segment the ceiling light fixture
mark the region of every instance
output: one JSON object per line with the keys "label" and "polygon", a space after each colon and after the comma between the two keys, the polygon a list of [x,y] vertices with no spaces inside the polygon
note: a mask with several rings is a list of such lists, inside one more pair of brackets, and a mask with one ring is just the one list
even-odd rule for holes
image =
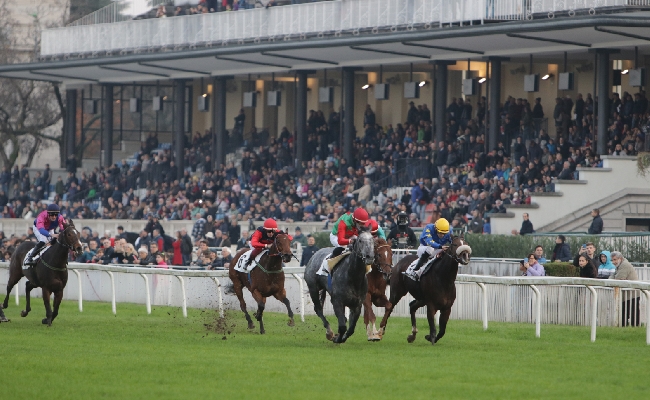
{"label": "ceiling light fixture", "polygon": [[367,90],[370,86],[369,84],[366,84],[362,86],[363,91],[364,90]]}
{"label": "ceiling light fixture", "polygon": [[479,79],[478,82],[480,84],[481,84],[487,81],[487,78],[483,77]]}
{"label": "ceiling light fixture", "polygon": [[628,71],[630,70],[626,69],[622,71],[621,74],[624,75],[628,74],[630,72]]}
{"label": "ceiling light fixture", "polygon": [[540,79],[545,80],[547,80],[552,77],[554,76],[551,74],[546,74]]}
{"label": "ceiling light fixture", "polygon": [[419,87],[424,87],[426,85],[426,81],[422,81],[419,83]]}

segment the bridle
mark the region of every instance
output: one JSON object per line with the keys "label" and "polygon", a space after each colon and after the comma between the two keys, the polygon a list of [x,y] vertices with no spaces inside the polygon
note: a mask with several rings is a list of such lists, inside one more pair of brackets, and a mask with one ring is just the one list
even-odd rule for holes
{"label": "bridle", "polygon": [[[63,241],[58,238],[56,239],[57,243],[69,249],[70,250],[74,251],[73,245],[67,243],[67,240]],[[64,233],[69,229],[75,229],[71,226],[67,226],[60,234],[59,237],[63,236],[65,239],[65,237]]]}
{"label": "bridle", "polygon": [[[282,257],[286,256],[290,258],[291,257],[295,257],[297,260],[297,257],[291,251],[287,253],[283,253],[279,252],[279,247],[277,241],[277,240],[280,235],[285,235],[286,237],[286,234],[282,233],[278,233],[274,235],[273,247],[269,248],[269,253],[267,254],[271,257],[275,257],[278,256]],[[275,246],[276,253],[271,253],[271,249]]]}
{"label": "bridle", "polygon": [[[354,242],[350,250],[352,254],[356,257],[360,258],[364,260],[364,262],[368,263],[370,263],[366,261],[366,256],[357,251],[357,245],[358,247],[360,243],[360,239],[358,237]],[[374,249],[374,240],[373,242],[373,251]],[[373,257],[373,261],[374,263],[374,259]]]}
{"label": "bridle", "polygon": [[[470,263],[464,263],[459,257],[456,253],[456,251],[452,251],[452,246],[449,246],[448,250],[443,252],[443,254],[451,258],[458,263],[463,265],[467,265]],[[463,240],[458,237],[453,238],[455,239],[458,238],[461,242],[461,246],[456,246],[456,250],[460,247],[463,246],[467,246],[463,241]],[[453,244],[453,240],[452,238],[452,242]]]}
{"label": "bridle", "polygon": [[383,273],[382,266],[388,266],[389,269],[392,269],[392,264],[385,262],[381,262],[379,257],[381,256],[377,250],[387,247],[390,249],[390,245],[387,243],[375,247],[375,258],[373,264],[379,267],[379,271]]}

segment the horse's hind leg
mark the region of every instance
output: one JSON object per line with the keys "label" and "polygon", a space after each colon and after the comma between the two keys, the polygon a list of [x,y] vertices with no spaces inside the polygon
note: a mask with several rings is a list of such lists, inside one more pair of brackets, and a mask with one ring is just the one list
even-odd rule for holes
{"label": "horse's hind leg", "polygon": [[321,288],[320,295],[317,289],[311,290],[310,288],[309,292],[314,306],[314,310],[316,314],[322,321],[323,325],[326,329],[326,336],[327,340],[332,340],[334,334],[327,319],[325,317],[323,313],[323,306],[324,302],[327,292]]}
{"label": "horse's hind leg", "polygon": [[26,317],[29,313],[31,310],[31,299],[30,294],[31,290],[35,288],[31,283],[32,282],[28,281],[26,283],[26,306],[25,310],[21,311],[21,317]]}
{"label": "horse's hind leg", "polygon": [[46,317],[42,321],[43,324],[48,324],[46,325],[51,326],[52,318],[52,311],[50,303],[50,299],[51,293],[48,289],[43,288],[42,291],[43,296],[43,300],[46,311]]}
{"label": "horse's hind leg", "polygon": [[441,312],[439,322],[439,331],[436,337],[435,338],[435,342],[438,342],[444,335],[446,330],[446,326],[450,316],[451,310],[452,309],[447,309],[445,310],[441,310]]}
{"label": "horse's hind leg", "polygon": [[283,288],[281,292],[274,294],[274,297],[285,305],[287,309],[289,318],[288,326],[295,326],[294,318],[294,314],[291,308],[290,302],[286,295],[286,290]]}
{"label": "horse's hind leg", "polygon": [[435,319],[435,315],[437,311],[435,307],[431,304],[427,305],[427,316],[430,332],[430,334],[425,336],[425,339],[433,344],[435,344],[436,340],[436,332]]}
{"label": "horse's hind leg", "polygon": [[9,281],[8,279],[6,290],[6,296],[3,302],[2,307],[4,309],[8,308],[9,301],[9,297],[14,286],[19,282],[22,277],[22,274],[18,273],[19,274],[10,274]]}
{"label": "horse's hind leg", "polygon": [[408,343],[412,343],[416,338],[416,335],[418,332],[416,325],[416,318],[415,314],[416,312],[422,305],[418,300],[414,300],[409,303],[412,327],[412,333],[407,338]]}
{"label": "horse's hind leg", "polygon": [[0,323],[5,322],[9,322],[9,321],[6,317],[3,311],[3,309],[0,305]]}
{"label": "horse's hind leg", "polygon": [[255,327],[251,318],[247,310],[246,302],[245,302],[243,294],[243,288],[242,284],[238,278],[234,278],[236,279],[232,279],[234,291],[240,303],[240,307],[245,316],[248,323],[248,329],[254,329]]}
{"label": "horse's hind leg", "polygon": [[63,290],[59,290],[59,291],[54,292],[54,306],[51,320],[53,321],[57,317],[60,305],[62,300],[63,294]]}
{"label": "horse's hind leg", "polygon": [[[384,294],[382,294],[382,295],[375,298],[373,304],[378,307],[384,307],[385,309],[389,309],[389,307],[392,311],[392,304]],[[379,331],[376,331],[375,323],[376,318],[375,320],[373,317],[373,333],[375,330],[378,337],[380,341],[381,340],[384,332],[384,329],[380,327]],[[374,317],[374,312],[373,315]]]}

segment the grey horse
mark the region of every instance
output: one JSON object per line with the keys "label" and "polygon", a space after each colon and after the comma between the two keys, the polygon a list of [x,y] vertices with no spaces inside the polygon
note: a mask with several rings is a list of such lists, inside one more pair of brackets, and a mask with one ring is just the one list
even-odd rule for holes
{"label": "grey horse", "polygon": [[[336,343],[343,343],[353,334],[367,293],[366,265],[372,264],[374,257],[374,246],[372,236],[369,232],[363,230],[351,248],[352,253],[338,264],[332,274],[332,289],[328,287],[328,277],[317,274],[324,259],[332,253],[333,248],[320,249],[310,260],[304,272],[304,278],[307,283],[316,314],[320,317],[326,329],[326,336],[328,340],[332,340]],[[329,293],[338,322],[338,335],[334,335],[327,320],[323,314],[323,307],[327,292]],[[350,309],[349,330],[346,326],[345,306]]]}

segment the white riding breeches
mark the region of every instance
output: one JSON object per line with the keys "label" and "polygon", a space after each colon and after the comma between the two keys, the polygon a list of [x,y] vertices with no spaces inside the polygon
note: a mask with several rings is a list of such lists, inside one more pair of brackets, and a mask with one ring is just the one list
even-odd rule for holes
{"label": "white riding breeches", "polygon": [[420,245],[418,248],[417,253],[419,259],[425,252],[429,254],[430,258],[434,257],[443,250],[441,249],[436,249],[432,247],[424,245]]}
{"label": "white riding breeches", "polygon": [[330,233],[330,241],[332,245],[336,248],[337,247],[346,247],[344,246],[339,245],[338,241],[338,237],[337,236]]}
{"label": "white riding breeches", "polygon": [[34,224],[33,229],[34,234],[39,242],[43,242],[48,243],[50,242],[52,238],[50,237],[44,236],[38,229]]}

